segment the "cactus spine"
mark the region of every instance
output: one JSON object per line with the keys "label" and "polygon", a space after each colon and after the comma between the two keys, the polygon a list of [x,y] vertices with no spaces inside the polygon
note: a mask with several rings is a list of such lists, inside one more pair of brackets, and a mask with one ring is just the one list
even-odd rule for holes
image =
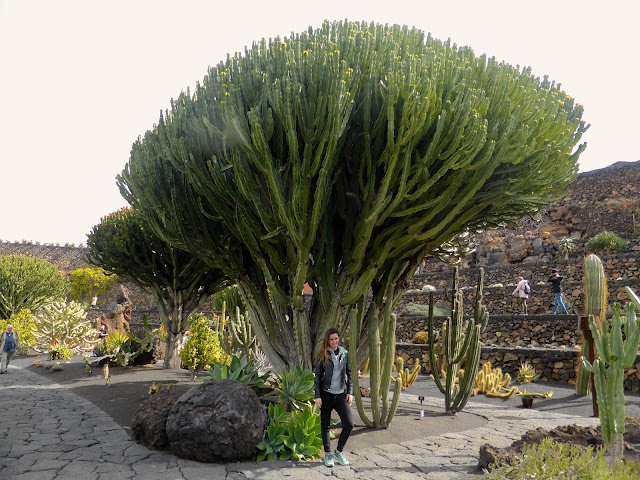
{"label": "cactus spine", "polygon": [[[602,263],[598,256],[594,255],[590,255],[585,258],[584,269],[585,316],[593,316],[596,320],[597,325],[606,318],[607,288],[606,280]],[[576,393],[583,396],[588,394],[590,387],[590,381],[591,377],[590,373],[583,368],[581,362],[579,362],[576,383]],[[583,341],[581,349],[581,357],[585,357],[589,363],[593,363],[596,353],[592,351],[591,346],[588,342]]]}
{"label": "cactus spine", "polygon": [[[458,268],[456,267],[454,275],[452,293],[452,316],[448,318],[445,323],[446,328],[442,336],[442,341],[444,345],[445,381],[444,386],[438,375],[434,375],[434,380],[438,388],[445,396],[445,406],[447,414],[454,415],[465,406],[474,388],[480,357],[481,344],[479,339],[481,331],[486,327],[488,320],[488,313],[486,308],[482,303],[482,295],[484,275],[484,270],[480,269],[477,283],[474,316],[471,320],[463,323],[463,298],[462,293],[458,288]],[[435,351],[435,335],[433,325],[434,295],[431,291],[429,303],[429,317],[428,321],[430,365],[433,372],[437,367],[437,361]],[[456,378],[463,365],[466,372],[456,385]]]}
{"label": "cactus spine", "polygon": [[614,460],[619,460],[622,454],[623,444],[622,439],[625,429],[625,402],[623,381],[625,368],[630,367],[635,361],[640,343],[640,319],[636,318],[636,305],[631,302],[626,304],[626,315],[622,316],[622,309],[617,302],[613,307],[613,318],[610,322],[603,318],[599,327],[596,323],[593,315],[589,315],[589,325],[593,335],[598,357],[591,363],[583,355],[581,362],[584,368],[589,372],[594,374],[603,440],[607,449],[611,449],[611,454]]}
{"label": "cactus spine", "polygon": [[[378,320],[377,308],[371,306],[368,311],[370,329],[368,338],[369,342],[369,359],[371,399],[371,420],[367,415],[364,409],[357,374],[353,375],[354,394],[359,415],[367,427],[380,429],[388,427],[396,411],[401,391],[401,381],[392,377],[391,373],[395,356],[395,342],[396,316],[390,312],[390,304],[383,312],[384,318],[382,325],[382,339],[380,335],[380,324]],[[349,350],[354,353],[349,355],[350,364],[352,372],[358,372],[358,364],[355,353],[358,349],[358,335],[354,332],[361,332],[362,316],[354,308],[349,315],[350,333]],[[388,397],[391,380],[395,382],[393,397],[390,406]]]}

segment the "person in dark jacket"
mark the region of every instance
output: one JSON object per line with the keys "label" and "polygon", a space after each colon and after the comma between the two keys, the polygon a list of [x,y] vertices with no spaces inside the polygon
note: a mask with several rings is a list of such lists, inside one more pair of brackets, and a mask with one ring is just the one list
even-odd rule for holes
{"label": "person in dark jacket", "polygon": [[[334,328],[330,328],[325,334],[322,342],[318,351],[319,361],[315,370],[315,403],[321,411],[321,428],[324,451],[324,462],[327,467],[334,467],[334,460],[342,465],[349,465],[349,461],[344,457],[343,450],[353,427],[353,422],[350,407],[353,400],[353,383],[347,350],[339,344],[340,340],[338,331]],[[332,409],[337,412],[343,425],[335,452],[331,455],[330,438],[330,425]]]}
{"label": "person in dark jacket", "polygon": [[552,274],[548,281],[552,284],[553,291],[555,298],[554,306],[552,310],[552,314],[557,314],[558,307],[563,310],[564,315],[568,313],[567,309],[563,301],[562,288],[561,282],[564,277],[558,273],[557,270],[553,269]]}

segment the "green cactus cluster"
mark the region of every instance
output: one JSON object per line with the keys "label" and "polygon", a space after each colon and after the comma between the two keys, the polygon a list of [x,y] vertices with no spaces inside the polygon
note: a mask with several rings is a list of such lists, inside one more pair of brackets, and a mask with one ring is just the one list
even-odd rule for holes
{"label": "green cactus cluster", "polygon": [[[373,313],[374,318],[370,319],[368,336],[371,402],[371,420],[365,412],[357,374],[353,374],[353,386],[357,409],[360,417],[367,427],[380,429],[388,427],[396,411],[402,387],[401,379],[394,379],[391,374],[395,356],[396,334],[396,315],[391,313],[390,308],[386,308],[383,314],[382,337],[380,333],[380,324],[377,317],[377,313]],[[350,332],[360,332],[362,325],[362,316],[353,311],[350,315]],[[359,335],[351,335],[349,346],[350,351],[358,351]],[[352,372],[358,372],[358,362],[355,355],[349,355],[350,364]],[[389,389],[392,381],[396,382],[391,403],[389,405]],[[370,308],[369,313],[378,311]]]}
{"label": "green cactus cluster", "polygon": [[633,302],[626,304],[624,314],[618,302],[613,307],[613,317],[610,321],[605,318],[601,319],[601,326],[597,325],[593,316],[589,315],[589,325],[593,335],[598,358],[590,362],[585,356],[581,357],[581,362],[586,371],[594,374],[603,440],[607,448],[613,450],[612,454],[615,459],[619,459],[622,453],[621,443],[625,428],[624,369],[633,365],[636,359],[640,342],[640,320],[636,315],[637,306]]}
{"label": "green cactus cluster", "polygon": [[77,303],[72,301],[67,303],[63,302],[56,302],[43,308],[38,314],[32,327],[33,333],[36,338],[34,349],[39,352],[48,352],[53,347],[61,345],[66,346],[73,354],[92,347],[98,342],[96,329],[86,318],[86,311]]}
{"label": "green cactus cluster", "polygon": [[409,369],[404,367],[404,361],[402,357],[397,357],[396,363],[397,377],[401,384],[401,390],[408,388],[414,384],[420,371],[420,365],[419,358],[415,360],[413,371],[410,372]]}
{"label": "green cactus cluster", "polygon": [[[602,262],[598,256],[593,254],[587,256],[584,263],[584,282],[585,304],[585,313],[586,317],[593,316],[598,326],[601,320],[606,318],[606,309],[608,292],[606,279]],[[588,394],[591,387],[591,374],[583,367],[581,362],[579,362],[576,378],[576,394],[584,396]],[[588,342],[583,340],[581,348],[581,357],[585,357],[588,362],[593,363],[596,353],[592,349],[592,345]]]}
{"label": "green cactus cluster", "polygon": [[[446,319],[444,331],[441,336],[444,349],[444,366],[445,376],[443,385],[441,378],[437,374],[433,376],[436,386],[445,396],[445,407],[447,414],[454,415],[466,405],[475,385],[476,376],[479,364],[481,347],[480,334],[486,327],[489,317],[486,306],[482,304],[482,294],[484,278],[484,270],[480,269],[477,283],[475,305],[473,319],[463,322],[463,298],[462,293],[458,287],[458,266],[455,269],[451,294],[452,302],[452,316]],[[429,352],[431,368],[434,373],[437,365],[433,311],[434,299],[433,292],[430,292],[428,329],[429,335]],[[459,374],[464,367],[464,376]]]}

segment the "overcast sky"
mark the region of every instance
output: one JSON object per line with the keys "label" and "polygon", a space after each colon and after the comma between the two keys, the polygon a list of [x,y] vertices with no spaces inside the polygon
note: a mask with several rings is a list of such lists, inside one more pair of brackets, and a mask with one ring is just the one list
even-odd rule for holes
{"label": "overcast sky", "polygon": [[203,78],[208,68],[257,39],[286,35],[322,25],[322,20],[360,20],[413,25],[440,39],[471,46],[477,55],[484,53],[514,65],[531,66],[535,75],[548,75],[585,108],[583,119],[592,125],[583,138],[589,146],[580,159],[580,171],[595,170],[619,161],[640,160],[637,144],[638,115],[640,111],[638,65],[640,4],[637,0],[598,2],[571,1],[541,2],[477,0],[367,1],[180,1],[0,0],[0,236],[4,240],[28,240],[52,243],[86,243],[86,235],[101,217],[126,205],[115,184],[115,177],[127,163],[132,143],[158,120],[160,110],[167,108],[171,99]]}

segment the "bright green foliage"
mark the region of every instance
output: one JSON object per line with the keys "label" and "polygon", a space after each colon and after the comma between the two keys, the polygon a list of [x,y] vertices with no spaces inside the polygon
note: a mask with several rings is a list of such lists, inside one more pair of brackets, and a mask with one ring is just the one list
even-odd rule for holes
{"label": "bright green foliage", "polygon": [[[584,267],[585,313],[587,317],[591,315],[598,318],[598,321],[606,318],[608,292],[606,279],[603,266],[601,260],[595,255],[591,254],[585,258]],[[576,385],[576,394],[584,396],[589,394],[591,387],[591,375],[583,366],[579,361],[577,372]],[[590,343],[583,340],[581,348],[581,357],[584,357],[589,363],[593,363],[596,353],[594,352]]]}
{"label": "bright green foliage", "polygon": [[306,405],[301,411],[287,412],[284,404],[269,404],[268,411],[269,425],[265,432],[262,440],[257,447],[259,451],[257,461],[267,460],[271,461],[278,460],[299,460],[315,458],[319,456],[322,446],[319,410],[314,406]]}
{"label": "bright green foliage", "polygon": [[585,357],[581,357],[583,367],[594,375],[603,440],[607,448],[613,450],[613,455],[618,458],[622,455],[622,436],[625,431],[625,417],[624,370],[634,364],[640,344],[640,318],[636,317],[636,306],[632,303],[627,303],[624,316],[619,304],[615,303],[613,307],[613,317],[610,322],[606,319],[600,319],[601,326],[599,329],[592,315],[589,316],[589,324],[593,336],[598,358],[591,363]]}
{"label": "bright green foliage", "polygon": [[[391,313],[391,303],[388,303],[383,315],[382,330],[381,336],[378,318],[369,319],[370,328],[368,338],[370,388],[371,392],[371,420],[366,414],[363,403],[357,374],[353,374],[353,391],[359,415],[364,424],[371,428],[383,429],[388,427],[396,411],[402,387],[401,381],[392,377],[391,373],[395,359],[396,331],[396,315]],[[353,310],[350,316],[350,332],[360,332],[362,327],[361,317]],[[355,355],[349,353],[351,372],[358,372],[358,362]],[[358,335],[349,338],[349,347],[351,351],[358,351]],[[390,406],[388,397],[391,381],[395,382],[393,397]],[[370,308],[368,315],[376,315],[377,311]]]}
{"label": "bright green foliage", "polygon": [[296,410],[300,411],[306,408],[313,400],[315,396],[314,387],[314,375],[313,373],[298,366],[286,367],[277,374],[276,383],[274,387],[275,396],[279,402],[285,405],[288,411]]}
{"label": "bright green foliage", "polygon": [[64,345],[75,354],[83,350],[92,348],[97,342],[97,332],[95,328],[86,318],[86,313],[82,307],[74,301],[66,303],[57,302],[42,309],[36,316],[33,332],[36,338],[35,350],[41,352],[47,352],[54,348],[58,349],[60,345]]}
{"label": "bright green foliage", "polygon": [[258,368],[252,359],[245,355],[240,356],[242,357],[232,356],[230,364],[218,362],[213,363],[208,370],[208,376],[203,377],[203,381],[230,379],[239,381],[246,384],[254,390],[259,397],[272,391],[272,389],[267,383],[271,374],[267,373],[260,375]]}
{"label": "bright green foliage", "polygon": [[586,450],[580,447],[562,443],[556,443],[547,437],[539,444],[527,444],[523,445],[522,453],[513,465],[505,465],[491,468],[481,479],[486,480],[629,480],[637,480],[640,476],[640,462],[636,461],[615,464],[610,466],[604,456],[602,448],[595,451],[590,447]]}
{"label": "bright green foliage", "polygon": [[167,351],[164,368],[179,368],[180,362],[178,352],[188,325],[188,317],[204,303],[211,294],[226,286],[229,281],[220,270],[208,267],[204,262],[185,251],[175,248],[152,233],[146,221],[134,210],[125,208],[103,218],[99,225],[94,226],[88,237],[88,261],[118,275],[151,292],[156,300],[162,322],[168,333]]}
{"label": "bright green foliage", "polygon": [[627,242],[616,234],[608,231],[599,233],[590,239],[585,245],[586,251],[596,253],[620,253],[625,252],[628,248]]}
{"label": "bright green foliage", "polygon": [[73,356],[75,352],[66,345],[59,343],[61,344],[52,345],[48,352],[48,356],[50,360],[69,360]]}
{"label": "bright green foliage", "polygon": [[[360,361],[366,358],[370,320],[381,319],[387,303],[394,306],[422,258],[428,255],[439,256],[466,244],[469,233],[535,212],[558,196],[577,174],[577,159],[584,146],[576,147],[586,127],[581,120],[582,109],[553,82],[485,56],[476,57],[471,49],[441,42],[413,28],[345,22],[330,23],[284,39],[263,40],[212,68],[194,92],[183,92],[153,128],[133,144],[130,160],[118,180],[122,195],[146,217],[159,235],[205,258],[235,279],[264,353],[278,371],[286,364],[311,368],[314,353],[326,329],[335,326],[344,337],[351,310],[360,314],[362,351],[352,352]],[[303,307],[303,285],[307,281],[314,292],[309,311]]]}
{"label": "bright green foliage", "polygon": [[148,330],[148,322],[145,318],[144,326],[145,330],[144,336],[140,339],[132,330],[127,334],[116,331],[110,333],[106,338],[99,342],[94,349],[94,354],[101,356],[108,356],[109,363],[124,367],[134,362],[137,357],[142,354],[152,350],[154,343],[154,334]]}
{"label": "bright green foliage", "polygon": [[103,295],[117,284],[118,276],[110,273],[101,268],[84,268],[74,270],[71,274],[71,290],[70,295],[73,300],[79,300],[88,299],[96,295]]}
{"label": "bright green foliage", "polygon": [[33,312],[37,312],[41,308],[54,302],[63,300],[69,291],[70,287],[67,279],[58,271],[56,267],[43,260],[17,255],[0,258],[0,319],[7,319],[21,310],[26,308]]}
{"label": "bright green foliage", "polygon": [[209,326],[209,319],[203,314],[198,313],[193,316],[191,324],[189,337],[179,354],[182,361],[182,367],[194,371],[199,371],[211,368],[216,362],[223,363],[230,363],[229,357],[220,346],[217,334]]}
{"label": "bright green foliage", "polygon": [[[481,333],[486,327],[489,317],[486,307],[482,302],[484,270],[480,269],[478,279],[473,319],[463,322],[463,296],[461,291],[458,287],[458,268],[456,267],[454,275],[452,291],[453,299],[453,316],[446,319],[441,336],[444,349],[445,386],[438,374],[434,373],[434,380],[438,388],[445,396],[445,407],[447,414],[453,415],[462,410],[468,401],[474,387],[480,358],[481,344],[479,338]],[[430,362],[432,372],[437,372],[437,364],[433,314],[430,310],[428,325]],[[433,292],[430,292],[430,306],[434,304]],[[461,369],[464,369],[464,374],[456,384]]]}
{"label": "bright green foliage", "polygon": [[29,349],[35,347],[36,342],[36,338],[32,328],[35,326],[34,317],[30,310],[26,309],[21,309],[20,311],[13,315],[7,320],[0,319],[0,332],[5,331],[8,324],[12,324],[19,337],[20,342],[17,346],[17,354],[27,354]]}

